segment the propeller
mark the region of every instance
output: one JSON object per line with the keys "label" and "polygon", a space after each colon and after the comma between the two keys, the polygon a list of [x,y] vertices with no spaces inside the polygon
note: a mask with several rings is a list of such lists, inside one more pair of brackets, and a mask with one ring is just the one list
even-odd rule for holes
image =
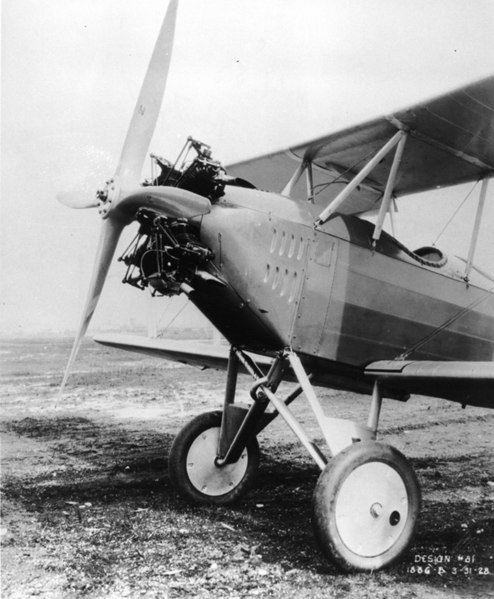
{"label": "propeller", "polygon": [[74,208],[87,208],[99,206],[99,212],[104,219],[97,250],[90,284],[80,324],[77,332],[59,393],[61,396],[73,364],[98,302],[122,230],[132,220],[135,209],[143,205],[159,206],[167,213],[183,213],[176,204],[186,200],[185,213],[203,213],[208,210],[209,200],[174,188],[165,193],[162,188],[138,188],[139,178],[157,121],[165,90],[172,52],[178,0],[170,1],[140,92],[128,129],[114,177],[107,182],[104,190],[98,191],[96,200],[80,193],[62,193],[56,198],[64,204]]}
{"label": "propeller", "polygon": [[83,313],[80,325],[76,335],[65,371],[60,391],[62,393],[71,370],[82,340],[86,332],[99,299],[120,235],[124,225],[121,221],[116,221],[112,219],[107,219],[103,223],[98,244],[91,280]]}

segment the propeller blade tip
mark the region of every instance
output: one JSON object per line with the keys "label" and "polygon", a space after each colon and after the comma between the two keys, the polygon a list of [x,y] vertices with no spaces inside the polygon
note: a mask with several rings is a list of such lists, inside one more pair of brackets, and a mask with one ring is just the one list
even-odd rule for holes
{"label": "propeller blade tip", "polygon": [[74,192],[61,192],[56,195],[56,200],[63,205],[75,209],[84,209],[96,207],[98,206],[98,202],[97,198],[90,198],[86,193]]}

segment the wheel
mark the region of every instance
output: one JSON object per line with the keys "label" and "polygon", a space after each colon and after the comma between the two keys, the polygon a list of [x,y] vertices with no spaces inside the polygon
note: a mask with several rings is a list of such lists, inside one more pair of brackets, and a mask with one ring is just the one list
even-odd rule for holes
{"label": "wheel", "polygon": [[220,505],[224,505],[232,503],[239,499],[251,486],[259,465],[259,447],[255,436],[251,437],[237,462],[220,467],[215,464],[222,416],[222,412],[216,411],[199,415],[190,422],[179,432],[172,445],[169,456],[169,473],[171,481],[181,496],[190,501]]}
{"label": "wheel", "polygon": [[414,534],[421,502],[419,485],[414,472],[406,458],[397,450],[390,446],[370,441],[356,443],[335,456],[320,475],[313,496],[313,523],[315,535],[324,553],[346,571],[370,571],[379,569],[392,563],[406,550]]}

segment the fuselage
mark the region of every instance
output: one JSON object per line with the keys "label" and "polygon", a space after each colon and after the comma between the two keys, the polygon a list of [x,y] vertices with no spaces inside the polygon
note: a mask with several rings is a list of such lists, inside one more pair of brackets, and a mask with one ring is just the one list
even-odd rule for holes
{"label": "fuselage", "polygon": [[334,217],[320,229],[314,229],[311,205],[277,194],[227,185],[225,195],[213,205],[210,213],[201,217],[200,238],[215,254],[214,266],[228,286],[199,285],[191,298],[233,345],[268,354],[290,346],[307,360],[360,370],[373,360],[390,359],[406,354],[408,359],[492,361],[494,353],[494,280],[474,270],[467,284],[462,276],[460,260],[449,257],[425,259],[409,251],[389,235],[383,234],[375,249],[371,246],[373,224],[355,217]]}

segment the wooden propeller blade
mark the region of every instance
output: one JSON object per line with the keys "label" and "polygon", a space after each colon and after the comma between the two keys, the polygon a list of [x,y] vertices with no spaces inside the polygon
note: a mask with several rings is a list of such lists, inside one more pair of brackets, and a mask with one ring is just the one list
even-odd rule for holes
{"label": "wooden propeller blade", "polygon": [[163,98],[172,54],[177,8],[178,0],[171,0],[169,4],[141,89],[127,133],[116,172],[117,176],[123,189],[134,185],[138,182],[156,124]]}
{"label": "wooden propeller blade", "polygon": [[56,196],[57,201],[66,206],[70,208],[79,209],[84,209],[96,207],[98,206],[98,201],[96,197],[90,197],[87,193],[83,192],[73,191],[68,192],[59,192]]}
{"label": "wooden propeller blade", "polygon": [[103,222],[90,284],[82,317],[65,371],[59,394],[63,391],[77,354],[83,337],[86,332],[96,307],[104,285],[110,264],[112,259],[121,233],[124,225],[119,219],[106,219]]}

